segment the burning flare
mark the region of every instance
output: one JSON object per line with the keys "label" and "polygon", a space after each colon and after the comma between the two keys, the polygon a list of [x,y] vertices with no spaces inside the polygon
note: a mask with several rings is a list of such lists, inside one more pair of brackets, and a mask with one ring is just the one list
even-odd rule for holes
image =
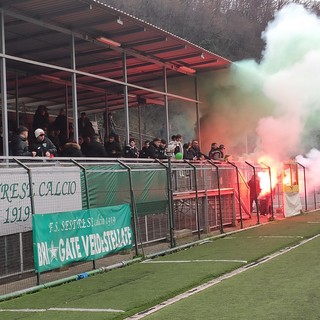
{"label": "burning flare", "polygon": [[270,167],[271,179],[270,178],[269,174],[269,170],[263,171],[258,172],[258,176],[260,180],[260,185],[261,191],[260,196],[262,196],[266,195],[270,193],[270,179],[271,181],[271,188],[274,189],[278,182],[278,177],[279,163],[275,161],[275,160],[268,156],[262,156],[264,157],[260,157],[258,161],[262,166],[266,167]]}
{"label": "burning flare", "polygon": [[289,186],[292,184],[291,181],[290,170],[285,170],[284,172],[283,183],[284,185]]}

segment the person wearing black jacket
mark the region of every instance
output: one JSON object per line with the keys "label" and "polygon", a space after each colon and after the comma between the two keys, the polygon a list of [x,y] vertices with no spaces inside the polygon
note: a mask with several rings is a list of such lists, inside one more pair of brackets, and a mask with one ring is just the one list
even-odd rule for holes
{"label": "person wearing black jacket", "polygon": [[47,107],[43,105],[39,105],[34,115],[33,120],[33,130],[35,130],[38,128],[40,128],[44,130],[46,128],[48,128],[49,124],[49,116],[48,112]]}
{"label": "person wearing black jacket", "polygon": [[165,139],[161,139],[159,149],[159,159],[168,159],[168,157],[166,153],[166,149],[167,143]]}
{"label": "person wearing black jacket", "polygon": [[61,145],[62,146],[66,143],[68,136],[68,118],[65,112],[64,108],[61,108],[59,114],[56,118],[54,122],[54,128],[59,132],[58,135],[59,142]]}
{"label": "person wearing black jacket", "polygon": [[69,139],[64,145],[59,155],[62,157],[68,157],[72,158],[77,157],[83,157],[83,154],[82,154],[80,145],[74,141]]}
{"label": "person wearing black jacket", "polygon": [[189,160],[198,160],[209,159],[209,157],[202,153],[200,149],[198,140],[194,140],[196,139],[192,140],[191,146],[187,151],[186,157],[185,158]]}
{"label": "person wearing black jacket", "polygon": [[147,139],[144,143],[143,147],[142,148],[139,153],[139,158],[147,158],[149,157],[148,153],[148,149],[150,145],[150,141],[148,140]]}
{"label": "person wearing black jacket", "polygon": [[36,156],[43,157],[52,157],[56,156],[57,152],[57,149],[50,139],[45,136],[45,132],[41,129],[39,128],[34,131],[36,140],[31,144],[31,149],[30,147],[31,152],[35,152]]}
{"label": "person wearing black jacket", "polygon": [[160,138],[154,138],[152,142],[150,144],[148,150],[148,157],[153,159],[157,159],[161,158],[160,150],[160,146],[161,140]]}
{"label": "person wearing black jacket", "polygon": [[108,141],[105,142],[104,146],[107,153],[107,157],[117,158],[122,156],[122,149],[120,143],[115,140],[115,136],[111,135],[110,134]]}
{"label": "person wearing black jacket", "polygon": [[136,146],[135,140],[134,138],[130,138],[129,143],[124,149],[124,157],[129,158],[138,158],[139,156],[139,152]]}
{"label": "person wearing black jacket", "polygon": [[88,157],[107,157],[107,153],[104,146],[101,142],[99,135],[95,134],[87,145],[85,150],[87,158]]}
{"label": "person wearing black jacket", "polygon": [[[85,112],[82,112],[79,119],[78,120],[78,129],[79,135],[85,136],[92,137],[95,135],[95,132],[92,124],[89,118],[87,117]],[[69,135],[70,137],[70,134]]]}
{"label": "person wearing black jacket", "polygon": [[20,126],[17,131],[17,134],[13,136],[13,137],[10,144],[11,155],[14,156],[34,156],[37,154],[34,152],[29,151],[28,134],[28,130],[29,129],[24,126]]}

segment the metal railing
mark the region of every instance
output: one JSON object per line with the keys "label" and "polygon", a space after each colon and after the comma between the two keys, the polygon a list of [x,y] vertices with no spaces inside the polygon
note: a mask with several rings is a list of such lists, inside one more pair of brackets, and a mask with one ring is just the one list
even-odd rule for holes
{"label": "metal railing", "polygon": [[[22,179],[30,186],[24,190],[30,193],[28,199],[33,214],[37,214],[37,205],[31,204],[36,198],[36,192],[31,190],[35,183],[32,176],[42,167],[58,172],[64,168],[80,168],[81,182],[82,208],[105,206],[129,203],[132,209],[135,238],[134,249],[129,255],[143,255],[145,251],[155,252],[161,248],[171,247],[203,237],[212,232],[225,232],[225,228],[244,228],[244,222],[250,220],[254,223],[260,223],[260,216],[258,212],[253,215],[250,211],[248,181],[252,174],[252,168],[244,163],[211,163],[207,161],[198,161],[194,162],[167,160],[161,162],[150,159],[124,159],[84,158],[70,159],[66,158],[40,159],[0,157],[0,197],[4,200],[9,200],[11,187],[11,196],[16,197],[14,186]],[[16,232],[14,225],[21,226],[18,210],[13,213],[17,220],[12,222],[12,232],[1,233],[7,223],[6,209],[2,203],[0,219],[0,295],[37,284],[33,264],[32,226]],[[301,171],[300,199],[305,210],[320,208],[320,190],[304,188],[308,180]],[[120,254],[95,261],[93,264],[83,263],[73,264],[71,273],[75,274],[82,270],[99,268],[124,258]],[[283,192],[280,184],[273,189],[273,207],[276,216],[283,216]],[[49,272],[41,277],[43,282],[64,276],[58,272]],[[257,171],[266,170],[258,165],[252,165]],[[28,179],[24,178],[27,173]]]}

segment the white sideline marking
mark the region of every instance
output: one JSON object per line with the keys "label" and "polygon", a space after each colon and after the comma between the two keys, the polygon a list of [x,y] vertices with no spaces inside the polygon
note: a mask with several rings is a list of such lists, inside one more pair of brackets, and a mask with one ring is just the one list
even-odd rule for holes
{"label": "white sideline marking", "polygon": [[168,263],[184,263],[201,262],[228,262],[235,263],[233,262],[243,263],[247,263],[247,261],[243,260],[216,260],[218,259],[212,260],[180,260],[162,261],[156,261],[149,259],[146,260],[141,263],[151,263],[155,264]]}
{"label": "white sideline marking", "polygon": [[44,312],[48,310],[45,309],[0,309],[0,312]]}
{"label": "white sideline marking", "polygon": [[114,312],[121,313],[126,312],[122,310],[110,309],[96,309],[78,308],[49,308],[48,311],[71,311],[88,312]]}
{"label": "white sideline marking", "polygon": [[260,236],[260,238],[303,238],[303,236],[298,236],[300,235],[294,236],[289,236],[291,235],[285,236],[279,236],[274,235],[270,236]]}
{"label": "white sideline marking", "polygon": [[225,238],[224,239],[224,240],[233,239],[249,239],[266,238],[301,238],[301,239],[305,237],[301,236],[289,236],[291,235],[285,236],[281,236],[273,235],[267,236],[267,235],[265,236],[257,236],[241,237],[231,237],[233,236],[229,237],[229,236]]}
{"label": "white sideline marking", "polygon": [[319,224],[320,222],[318,221],[309,221],[306,223],[315,224]]}
{"label": "white sideline marking", "polygon": [[319,234],[311,238],[303,240],[299,243],[290,247],[285,248],[278,251],[257,261],[245,266],[239,268],[229,273],[215,279],[211,280],[204,284],[198,286],[188,291],[176,296],[161,303],[144,311],[138,313],[132,316],[125,319],[126,320],[135,319],[141,319],[162,309],[181,300],[189,297],[196,293],[200,292],[217,284],[227,279],[242,273],[252,268],[254,268],[281,255],[290,251],[306,243],[315,239],[320,236]]}
{"label": "white sideline marking", "polygon": [[0,312],[37,312],[56,311],[66,311],[85,312],[109,312],[122,313],[126,312],[122,310],[110,309],[94,309],[76,308],[50,308],[46,309],[0,309]]}

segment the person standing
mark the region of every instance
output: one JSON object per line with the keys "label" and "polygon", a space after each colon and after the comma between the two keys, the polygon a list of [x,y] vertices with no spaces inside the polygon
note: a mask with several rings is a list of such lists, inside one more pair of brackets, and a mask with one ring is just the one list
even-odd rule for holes
{"label": "person standing", "polygon": [[167,150],[167,143],[165,139],[161,139],[159,149],[159,159],[168,159],[168,156],[166,152]]}
{"label": "person standing", "polygon": [[248,184],[250,192],[250,212],[253,212],[253,203],[255,203],[257,211],[258,209],[258,198],[261,192],[260,181],[260,180],[259,176],[255,175],[252,175],[251,179],[248,182]]}
{"label": "person standing", "polygon": [[147,158],[149,157],[148,153],[148,149],[150,145],[150,141],[148,140],[147,139],[144,143],[143,147],[142,148],[139,153],[139,158]]}
{"label": "person standing", "polygon": [[171,142],[170,140],[167,147],[167,151],[168,153],[173,155],[174,153],[175,155],[175,150],[177,146],[177,144],[176,135],[172,135],[171,138]]}
{"label": "person standing", "polygon": [[225,159],[225,155],[226,157],[225,152],[225,146],[222,144],[220,144],[219,147],[219,149],[221,156],[222,159]]}
{"label": "person standing", "polygon": [[150,144],[148,150],[148,157],[154,159],[159,159],[160,157],[160,147],[161,139],[159,138],[154,138],[152,142]]}
{"label": "person standing", "polygon": [[61,143],[60,142],[59,136],[60,130],[58,128],[57,129],[53,123],[49,125],[48,133],[47,136],[56,147],[58,153],[60,152],[65,142],[63,144]]}
{"label": "person standing", "polygon": [[68,138],[68,119],[66,114],[64,108],[61,108],[59,112],[59,114],[56,118],[54,122],[54,126],[59,132],[58,136],[61,146],[63,146]]}
{"label": "person standing", "polygon": [[204,158],[204,156],[200,149],[198,140],[194,139],[195,140],[192,140],[191,146],[188,151],[187,156],[188,154],[188,160],[203,160]]}
{"label": "person standing", "polygon": [[35,150],[34,152],[29,151],[28,134],[28,128],[24,126],[20,126],[17,131],[17,133],[13,136],[10,144],[11,154],[13,156],[33,156],[33,158],[36,154]]}
{"label": "person standing", "polygon": [[108,141],[105,142],[104,146],[107,153],[107,157],[117,158],[122,156],[122,151],[120,143],[116,141],[115,136],[111,135],[110,134]]}
{"label": "person standing", "polygon": [[46,106],[43,105],[39,105],[34,115],[33,120],[33,130],[37,130],[35,129],[40,128],[43,130],[47,129],[49,125],[49,115]]}
{"label": "person standing", "polygon": [[40,128],[37,128],[34,133],[35,137],[35,141],[31,144],[31,152],[35,152],[36,156],[43,157],[52,157],[56,156],[57,152],[57,149],[50,139],[45,136],[45,132]]}
{"label": "person standing", "polygon": [[90,141],[87,145],[86,150],[86,156],[89,157],[107,157],[107,153],[105,148],[100,139],[99,135],[95,134],[91,139],[90,137]]}
{"label": "person standing", "polygon": [[192,154],[190,150],[191,150],[192,145],[192,141],[188,141],[188,142],[183,144],[183,159],[190,160],[192,160]]}
{"label": "person standing", "polygon": [[109,131],[109,135],[115,135],[113,136],[117,135],[116,129],[116,125],[113,119],[113,115],[110,111],[108,114],[108,123]]}
{"label": "person standing", "polygon": [[68,157],[72,158],[77,157],[83,157],[84,155],[82,154],[80,145],[74,141],[69,139],[70,140],[67,140],[62,149],[59,156],[64,157]]}
{"label": "person standing", "polygon": [[135,140],[134,138],[130,138],[129,143],[130,144],[126,146],[124,150],[124,157],[129,158],[138,158],[139,156],[139,152],[136,146]]}
{"label": "person standing", "polygon": [[213,142],[211,145],[211,148],[208,155],[211,160],[218,160],[222,159],[222,153],[221,153],[219,148],[217,144],[218,143]]}
{"label": "person standing", "polygon": [[85,112],[83,112],[80,114],[80,118],[78,120],[78,129],[79,135],[83,136],[84,137],[88,137],[92,138],[95,134],[95,132],[91,122],[89,118],[87,117]]}

